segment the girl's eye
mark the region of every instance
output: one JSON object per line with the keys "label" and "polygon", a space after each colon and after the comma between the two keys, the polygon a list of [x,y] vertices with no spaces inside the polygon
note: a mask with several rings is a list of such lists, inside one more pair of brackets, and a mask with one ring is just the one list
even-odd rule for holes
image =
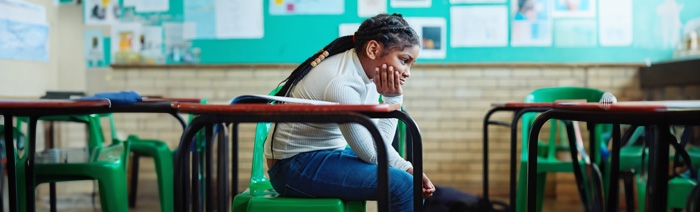
{"label": "girl's eye", "polygon": [[402,64],[406,64],[407,62],[407,60],[406,59],[402,59],[400,60]]}

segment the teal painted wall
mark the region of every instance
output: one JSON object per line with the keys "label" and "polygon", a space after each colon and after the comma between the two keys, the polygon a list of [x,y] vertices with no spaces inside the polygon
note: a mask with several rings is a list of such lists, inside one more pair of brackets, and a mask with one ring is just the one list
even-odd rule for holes
{"label": "teal painted wall", "polygon": [[[558,47],[553,45],[548,47],[498,47],[452,48],[450,44],[450,15],[449,10],[451,6],[467,6],[476,4],[450,4],[448,0],[433,0],[431,8],[392,8],[387,1],[389,13],[397,12],[407,17],[444,17],[447,22],[446,59],[429,59],[419,58],[419,63],[524,63],[533,62],[556,63],[639,63],[664,61],[672,59],[673,49],[663,47],[658,41],[662,38],[659,32],[660,22],[656,14],[656,7],[665,0],[633,0],[633,44],[625,47],[602,47],[598,44],[592,47]],[[269,14],[270,0],[264,0],[264,37],[260,39],[194,40],[192,45],[201,49],[201,63],[216,64],[299,63],[334,39],[338,36],[338,25],[342,23],[359,23],[365,19],[357,16],[357,1],[351,0],[345,1],[345,12],[341,15],[292,15],[278,16]],[[684,6],[680,17],[683,23],[691,19],[700,17],[700,0],[675,0]],[[183,0],[171,0],[170,11],[159,16],[171,20],[182,20]],[[574,19],[572,18],[553,18],[553,27],[557,26],[558,21]],[[509,12],[512,3],[508,0],[504,3],[483,5],[506,5]],[[592,20],[598,25],[598,18],[574,18],[577,20]],[[554,40],[556,35],[552,35]]]}

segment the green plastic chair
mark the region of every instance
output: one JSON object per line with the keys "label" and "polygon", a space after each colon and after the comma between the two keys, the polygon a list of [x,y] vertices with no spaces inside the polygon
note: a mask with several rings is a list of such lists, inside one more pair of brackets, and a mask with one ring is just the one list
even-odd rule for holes
{"label": "green plastic chair", "polygon": [[[690,179],[683,176],[675,176],[670,179],[668,183],[668,189],[667,210],[674,208],[677,209],[685,209],[690,194],[693,187],[697,184],[697,180]],[[636,173],[635,178],[638,191],[638,201],[637,203],[638,211],[646,211],[647,175],[645,171],[646,167],[641,167],[640,164],[639,170],[643,170],[639,173]],[[700,147],[695,146],[686,148],[691,161],[696,167],[700,166]],[[645,148],[646,153],[644,159],[648,161],[648,149]],[[675,155],[671,154],[669,157],[670,162],[674,160]],[[641,152],[638,161],[641,164]],[[648,162],[644,163],[648,165]]]}
{"label": "green plastic chair", "polygon": [[[569,161],[561,161],[555,157],[558,151],[569,151],[565,130],[560,120],[550,120],[550,126],[549,139],[547,142],[539,141],[538,146],[537,189],[537,211],[541,211],[544,195],[544,191],[546,179],[546,174],[552,172],[573,172],[573,164]],[[596,89],[577,87],[550,87],[548,88],[541,88],[531,92],[525,99],[524,102],[554,102],[558,100],[579,100],[583,99],[589,102],[598,102],[602,96],[604,92]],[[534,113],[527,113],[522,115],[522,144],[521,159],[518,186],[518,191],[523,194],[527,187],[527,179],[528,147],[529,131],[537,115]],[[612,128],[608,125],[599,125],[594,126],[596,127],[596,137],[594,146],[601,146],[600,141],[604,141]],[[526,196],[524,195],[517,195],[516,201],[517,207],[517,211],[525,211],[527,207],[526,202]],[[591,159],[595,164],[600,162],[600,148],[590,148],[597,152],[596,157]],[[558,129],[560,130],[559,137],[559,141],[566,145],[557,145],[557,133]],[[583,167],[583,161],[579,161]]]}
{"label": "green plastic chair", "polygon": [[263,167],[264,159],[263,155],[264,149],[264,143],[267,137],[271,123],[257,123],[254,147],[254,154],[253,154],[250,183],[247,189],[234,197],[232,211],[317,211],[321,212],[340,211],[365,211],[365,201],[345,201],[335,198],[295,198],[279,197],[278,193],[273,189],[269,181],[265,176]]}
{"label": "green plastic chair", "polygon": [[[139,155],[140,156],[152,157],[154,161],[157,178],[158,190],[160,201],[161,212],[170,212],[174,211],[173,185],[174,161],[173,162],[175,150],[171,150],[165,141],[154,139],[141,139],[138,135],[132,134],[129,137],[131,147],[130,151]],[[129,196],[129,204],[131,208],[135,207],[137,187],[133,186],[132,185]],[[199,133],[197,137],[197,147],[202,146],[204,138],[202,133]],[[138,180],[138,172],[132,170],[131,175],[132,181]],[[202,99],[199,103],[205,104],[208,99]],[[191,113],[188,118],[188,122],[194,118]]]}
{"label": "green plastic chair", "polygon": [[[116,130],[114,127],[114,121],[111,114],[92,114],[94,115],[76,116],[58,116],[41,118],[42,120],[63,121],[78,121],[87,123],[88,127],[88,152],[87,161],[82,162],[60,163],[36,163],[34,168],[35,186],[42,183],[71,181],[82,180],[97,180],[100,193],[100,200],[102,211],[109,212],[117,211],[122,212],[128,211],[127,202],[127,195],[126,164],[128,159],[129,141],[121,141],[116,136]],[[109,119],[112,138],[111,144],[107,146],[103,146],[104,137],[101,126],[100,118],[105,117]],[[26,163],[27,157],[26,153],[20,157],[18,153],[18,158],[16,159],[18,164]],[[26,172],[23,166],[17,166],[17,176],[24,176]],[[26,191],[21,189],[17,191],[19,197],[25,197]],[[19,205],[26,205],[26,198],[18,198]],[[20,185],[25,183],[25,177],[18,177],[18,182]],[[34,148],[31,144],[27,143],[27,148]],[[21,130],[21,121],[17,125]]]}

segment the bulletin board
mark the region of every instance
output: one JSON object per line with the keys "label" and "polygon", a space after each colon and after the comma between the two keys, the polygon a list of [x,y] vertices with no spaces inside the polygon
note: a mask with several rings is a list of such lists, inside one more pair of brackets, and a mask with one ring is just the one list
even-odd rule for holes
{"label": "bulletin board", "polygon": [[[443,58],[429,58],[419,57],[418,62],[436,64],[473,63],[648,63],[671,60],[680,39],[668,41],[667,37],[681,37],[684,24],[700,20],[700,0],[577,0],[578,3],[592,1],[592,14],[554,14],[557,2],[566,0],[533,0],[549,7],[549,23],[551,27],[548,33],[549,43],[532,45],[513,40],[514,23],[518,15],[515,10],[523,7],[524,0],[436,0],[428,1],[429,7],[393,7],[394,3],[403,0],[387,0],[387,13],[401,13],[407,18],[441,18],[445,20],[444,43],[442,47],[445,53]],[[274,14],[270,5],[290,0],[263,0],[263,36],[259,38],[227,39],[193,39],[191,45],[201,51],[200,64],[298,64],[339,36],[339,25],[350,23],[358,24],[367,18],[358,16],[358,0],[344,1],[344,8],[337,14],[307,15],[303,14],[287,15]],[[486,8],[496,8],[500,11],[505,10],[503,19],[507,22],[505,43],[496,42],[487,46],[479,46],[467,38],[453,43],[451,26],[455,24],[479,24],[468,15],[452,19],[453,11],[480,12]],[[631,35],[627,43],[611,45],[606,44],[598,32],[611,23],[599,15],[604,14],[616,14],[618,11],[603,13],[601,3],[612,2],[629,2],[630,8],[619,8],[620,11],[629,11],[631,26],[628,31]],[[155,15],[170,21],[183,19],[183,0],[170,0],[169,10]],[[662,18],[661,14],[673,13],[674,9],[678,13],[670,19]],[[663,29],[668,29],[669,25],[678,32],[662,34]],[[604,17],[613,20],[620,17]]]}

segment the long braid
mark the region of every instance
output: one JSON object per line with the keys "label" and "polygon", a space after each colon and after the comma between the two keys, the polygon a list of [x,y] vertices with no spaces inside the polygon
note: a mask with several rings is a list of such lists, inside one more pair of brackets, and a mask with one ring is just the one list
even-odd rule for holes
{"label": "long braid", "polygon": [[324,57],[329,57],[348,50],[353,48],[354,46],[352,39],[352,36],[344,36],[336,39],[329,44],[320,51],[316,53],[310,57],[301,64],[283,81],[284,85],[275,95],[278,96],[287,96],[289,91],[313,68],[311,63],[325,51],[327,51],[329,55]]}
{"label": "long braid", "polygon": [[308,74],[310,70],[318,64],[323,58],[332,56],[354,48],[359,52],[364,49],[366,44],[371,40],[375,40],[385,46],[382,56],[388,54],[390,50],[397,49],[402,50],[407,47],[417,46],[421,45],[417,34],[403,18],[402,15],[395,13],[391,15],[385,14],[380,14],[364,21],[353,36],[345,36],[337,38],[318,52],[307,59],[302,63],[284,80],[280,84],[284,83],[283,87],[274,95],[279,96],[288,96],[295,85]]}

